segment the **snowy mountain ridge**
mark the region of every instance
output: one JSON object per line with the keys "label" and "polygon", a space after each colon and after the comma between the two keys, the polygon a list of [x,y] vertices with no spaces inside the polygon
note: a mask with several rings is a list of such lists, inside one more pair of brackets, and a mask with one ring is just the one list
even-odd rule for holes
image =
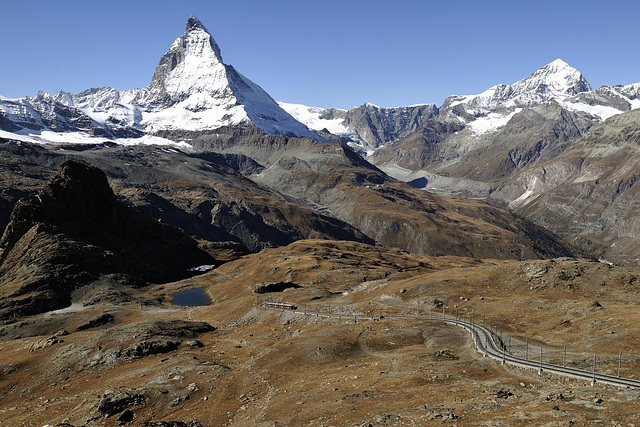
{"label": "snowy mountain ridge", "polygon": [[[614,115],[623,113],[640,107],[640,83],[623,86],[603,86],[594,90],[580,71],[572,67],[561,59],[556,59],[533,73],[528,77],[514,83],[496,85],[479,94],[473,95],[451,95],[435,113],[442,121],[450,121],[462,124],[473,134],[480,135],[494,131],[508,123],[511,118],[523,110],[551,101],[559,103],[563,108],[588,114],[598,121],[602,121]],[[279,103],[290,114],[313,130],[320,130],[325,128],[335,134],[353,139],[353,144],[368,153],[388,144],[394,140],[379,142],[361,132],[355,132],[346,117],[359,108],[366,108],[389,112],[399,109],[377,107],[367,103],[334,117],[328,121],[324,118],[329,110],[301,105]],[[420,107],[419,105],[402,108]]]}
{"label": "snowy mountain ridge", "polygon": [[500,107],[511,109],[528,107],[542,103],[555,98],[564,98],[592,90],[590,85],[578,70],[570,66],[560,58],[543,67],[524,79],[512,84],[499,84],[478,95],[458,96],[452,96],[444,102],[450,108],[460,105],[465,105],[467,110],[472,110],[478,113],[484,113],[495,110]]}
{"label": "snowy mountain ridge", "polygon": [[187,20],[186,32],[175,40],[160,60],[150,83],[146,88],[121,91],[111,88],[92,88],[77,94],[61,92],[54,96],[40,92],[35,98],[5,99],[0,100],[0,128],[6,131],[47,139],[46,134],[64,132],[81,132],[108,139],[139,137],[165,130],[203,131],[252,123],[268,135],[281,135],[326,141],[296,120],[279,106],[262,88],[238,72],[231,66],[223,63],[219,47],[206,28],[194,15]]}

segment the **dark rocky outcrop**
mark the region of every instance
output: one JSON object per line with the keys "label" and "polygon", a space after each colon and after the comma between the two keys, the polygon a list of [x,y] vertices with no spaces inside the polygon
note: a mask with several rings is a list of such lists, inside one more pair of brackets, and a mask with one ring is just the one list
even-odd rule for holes
{"label": "dark rocky outcrop", "polygon": [[80,331],[88,329],[94,328],[105,325],[114,321],[115,319],[113,315],[106,313],[93,319],[86,323],[77,327],[75,331]]}
{"label": "dark rocky outcrop", "polygon": [[136,390],[128,387],[122,387],[117,389],[111,389],[107,390],[98,404],[97,409],[104,417],[109,417],[117,414],[131,407],[142,403],[145,399],[144,394],[143,394]]}
{"label": "dark rocky outcrop", "polygon": [[35,195],[24,197],[16,203],[0,244],[0,318],[42,312],[69,305],[71,292],[80,287],[92,283],[104,275],[121,274],[134,277],[143,281],[159,283],[187,277],[190,266],[214,263],[213,258],[199,247],[197,242],[183,232],[145,216],[119,202],[112,191],[103,172],[85,162],[67,161],[60,166],[58,174]]}
{"label": "dark rocky outcrop", "polygon": [[158,354],[166,353],[177,350],[181,343],[180,341],[166,340],[149,340],[139,342],[125,349],[123,355],[125,359],[136,359]]}
{"label": "dark rocky outcrop", "polygon": [[259,294],[275,292],[282,292],[288,289],[296,289],[301,287],[298,284],[289,282],[274,282],[272,283],[264,283],[256,284],[253,288],[253,292]]}
{"label": "dark rocky outcrop", "polygon": [[176,421],[168,421],[148,422],[144,423],[141,427],[202,427],[202,424],[194,420],[188,422]]}

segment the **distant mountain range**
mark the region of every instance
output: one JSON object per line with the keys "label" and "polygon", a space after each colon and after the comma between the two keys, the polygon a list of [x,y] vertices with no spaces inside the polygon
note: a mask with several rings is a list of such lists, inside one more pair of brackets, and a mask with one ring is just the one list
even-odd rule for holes
{"label": "distant mountain range", "polygon": [[[459,236],[445,244],[433,244],[434,233],[427,238],[416,214],[424,215],[424,197],[451,196],[485,200],[535,221],[574,243],[621,262],[640,258],[640,250],[621,243],[640,237],[640,227],[635,224],[635,174],[635,140],[640,102],[640,84],[593,88],[580,72],[558,58],[517,83],[497,85],[477,95],[451,96],[438,108],[434,103],[387,109],[367,103],[350,110],[324,109],[274,101],[263,89],[223,62],[218,44],[195,16],[189,17],[184,34],[176,39],[161,59],[147,88],[119,91],[112,88],[92,88],[77,94],[62,92],[18,99],[0,98],[0,138],[32,143],[77,144],[75,151],[85,158],[87,148],[140,145],[170,145],[177,154],[195,156],[233,169],[271,195],[275,192],[292,203],[328,217],[317,219],[327,225],[332,217],[344,222],[326,234],[341,234],[356,239],[370,239],[416,251],[461,254],[465,245],[488,255],[486,242],[479,245]],[[208,213],[221,230],[255,250],[311,234],[311,227],[290,210],[283,224],[281,213],[265,222],[257,212],[265,212],[266,198],[248,204],[247,182],[234,178],[232,186],[243,189],[229,197],[215,196],[216,213]],[[374,214],[393,211],[393,217],[410,205],[407,216],[372,220],[371,195],[379,192],[397,185],[394,179],[431,194],[401,188],[390,206]],[[98,154],[93,160],[103,165],[111,178],[127,180],[118,161]],[[162,197],[195,215],[188,201],[165,187]],[[146,201],[147,210],[168,219],[167,212]],[[151,182],[136,171],[136,189]],[[171,179],[191,181],[196,176],[191,172]],[[530,243],[514,243],[508,251],[514,256],[517,246],[530,247]],[[6,212],[15,200],[14,193],[6,196]],[[622,197],[606,196],[613,185]],[[501,219],[503,226],[518,219]],[[211,197],[208,189],[197,197]],[[438,200],[438,207],[454,202]],[[278,231],[269,236],[272,223]],[[244,223],[243,231],[233,225]],[[212,236],[201,228],[202,236]],[[230,179],[217,177],[216,182]]]}
{"label": "distant mountain range", "polygon": [[150,83],[146,88],[118,91],[112,88],[92,88],[77,94],[61,92],[53,96],[41,92],[34,98],[0,99],[0,129],[29,136],[35,141],[59,141],[61,136],[55,134],[64,133],[62,139],[71,140],[79,136],[81,141],[87,142],[87,135],[111,139],[128,138],[130,143],[143,142],[160,143],[159,138],[149,138],[158,131],[178,129],[192,131],[211,130],[226,126],[254,125],[269,135],[282,135],[323,139],[291,117],[260,87],[239,73],[231,66],[223,63],[219,47],[201,22],[194,15],[188,19],[185,33],[174,42],[160,60]]}

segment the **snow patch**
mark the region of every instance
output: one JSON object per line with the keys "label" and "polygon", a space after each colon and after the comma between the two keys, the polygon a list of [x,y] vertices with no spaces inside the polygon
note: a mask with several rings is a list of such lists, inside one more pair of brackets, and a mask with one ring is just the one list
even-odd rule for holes
{"label": "snow patch", "polygon": [[506,115],[498,113],[490,113],[473,121],[468,123],[467,125],[475,134],[480,135],[497,130],[499,128],[507,124],[513,116],[523,110],[517,107],[514,111]]}
{"label": "snow patch", "polygon": [[527,199],[529,199],[533,194],[535,187],[537,183],[538,179],[537,177],[533,177],[533,179],[528,182],[525,192],[513,201],[509,203],[509,208],[513,208],[521,206],[527,203]]}
{"label": "snow patch", "polygon": [[0,137],[21,141],[39,144],[95,144],[114,143],[125,146],[144,145],[151,145],[170,146],[175,147],[183,151],[193,151],[193,147],[184,141],[176,142],[160,137],[151,135],[147,135],[137,138],[125,138],[111,139],[96,136],[80,132],[55,132],[50,130],[40,131],[35,131],[27,129],[23,129],[15,133],[0,130]]}
{"label": "snow patch", "polygon": [[574,111],[582,112],[599,117],[603,121],[615,115],[625,112],[609,106],[597,105],[590,105],[582,103],[572,102],[568,102],[558,101],[559,104],[564,108]]}
{"label": "snow patch", "polygon": [[325,109],[314,107],[309,107],[304,105],[278,102],[279,106],[282,108],[294,118],[308,127],[313,130],[320,130],[327,129],[331,134],[338,135],[350,134],[350,133],[346,126],[343,124],[344,120],[339,118],[333,119],[323,119],[321,116]]}

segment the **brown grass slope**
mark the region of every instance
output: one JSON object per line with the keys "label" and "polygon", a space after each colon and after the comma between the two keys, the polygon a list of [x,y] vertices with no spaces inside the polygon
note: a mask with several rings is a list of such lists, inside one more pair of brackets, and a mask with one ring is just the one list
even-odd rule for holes
{"label": "brown grass slope", "polygon": [[405,184],[390,178],[358,155],[337,144],[326,144],[304,139],[292,139],[259,135],[257,131],[233,129],[227,132],[163,134],[163,136],[186,140],[200,149],[222,153],[248,156],[264,167],[260,172],[247,175],[253,180],[285,195],[308,204],[353,226],[377,242],[389,247],[397,247],[413,252],[435,255],[453,255],[513,259],[570,255],[574,251],[551,234],[505,211],[481,202],[444,198],[416,190]]}
{"label": "brown grass slope", "polygon": [[[479,322],[482,314],[520,346],[527,337],[532,347],[543,343],[546,358],[560,358],[563,343],[567,343],[568,363],[588,369],[594,354],[598,354],[598,370],[616,374],[618,351],[624,352],[623,375],[639,378],[640,360],[634,353],[640,334],[636,327],[638,270],[573,259],[519,262],[483,261],[457,257],[428,257],[346,241],[298,241],[286,247],[269,249],[230,262],[204,275],[160,287],[131,290],[131,302],[82,304],[82,299],[93,299],[92,292],[80,297],[68,310],[33,317],[0,328],[0,350],[4,356],[0,365],[0,424],[23,426],[65,423],[73,425],[115,426],[126,410],[131,411],[133,426],[152,421],[199,421],[203,426],[232,425],[428,425],[433,423],[467,425],[544,425],[637,424],[640,411],[639,391],[607,387],[501,365],[476,353],[469,335],[461,329],[430,320],[413,318],[372,321],[327,318],[258,309],[257,297],[290,302],[326,312],[328,305],[347,314],[353,310],[401,314],[440,312],[442,304],[450,314],[457,305],[466,316],[473,310]],[[178,307],[169,305],[172,291],[203,287],[214,303],[203,307]],[[301,287],[267,295],[254,293],[257,284],[292,282]],[[101,326],[77,329],[106,312],[114,318]]]}

